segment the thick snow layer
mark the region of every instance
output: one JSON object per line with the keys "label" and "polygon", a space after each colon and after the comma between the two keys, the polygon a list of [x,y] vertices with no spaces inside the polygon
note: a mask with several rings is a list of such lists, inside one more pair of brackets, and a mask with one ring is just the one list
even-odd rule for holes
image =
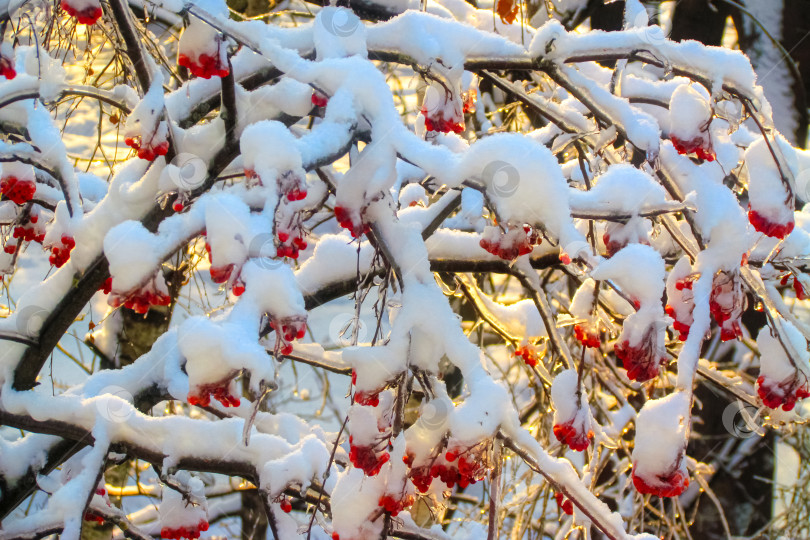
{"label": "thick snow layer", "polygon": [[609,167],[607,171],[595,178],[593,187],[589,191],[571,190],[570,194],[571,206],[577,211],[584,212],[593,211],[602,212],[609,211],[619,214],[634,214],[643,212],[647,210],[664,208],[673,203],[668,197],[664,188],[646,173],[628,164],[618,164]]}
{"label": "thick snow layer", "polygon": [[[773,222],[782,224],[792,220],[793,207],[786,186],[782,183],[782,179],[768,145],[764,138],[759,137],[745,152],[742,178],[748,181],[749,202],[752,209],[757,211]],[[790,148],[781,136],[777,135],[776,140],[780,146]]]}
{"label": "thick snow layer", "polygon": [[675,392],[665,397],[647,401],[639,412],[636,422],[636,433],[632,456],[635,467],[634,472],[643,477],[655,478],[656,475],[668,472],[679,460],[685,449],[685,438],[690,411],[690,396],[683,392]]}
{"label": "thick snow layer", "polygon": [[679,86],[675,89],[669,102],[670,130],[670,135],[684,142],[689,142],[702,137],[702,133],[707,130],[712,115],[712,111],[709,103],[710,97],[705,88],[692,82],[692,84]]}
{"label": "thick snow layer", "polygon": [[756,76],[749,61],[742,52],[720,47],[706,46],[699,42],[688,40],[681,42],[676,42],[665,40],[650,40],[648,36],[649,28],[641,27],[612,32],[594,31],[583,33],[567,32],[559,21],[550,21],[538,30],[529,48],[531,54],[555,60],[562,60],[574,57],[584,57],[597,56],[605,51],[611,51],[629,54],[639,50],[650,50],[654,57],[665,60],[669,65],[687,69],[713,82],[730,84],[741,89],[751,89],[755,91],[755,96],[763,100],[761,89],[755,86]]}
{"label": "thick snow layer", "polygon": [[798,355],[795,359],[799,364],[795,367],[786,354],[784,348],[777,338],[767,329],[762,329],[757,338],[757,344],[760,354],[760,373],[772,381],[779,383],[783,382],[795,376],[797,366],[806,376],[810,376],[810,353],[807,349],[807,342],[796,327],[788,321],[781,321],[782,335],[788,340],[790,345]]}
{"label": "thick snow layer", "polygon": [[643,305],[659,304],[663,294],[666,271],[663,259],[652,247],[639,244],[630,244],[608,259],[601,261],[596,269],[591,272],[591,278],[598,280],[610,279],[615,281],[624,292],[636,299]]}

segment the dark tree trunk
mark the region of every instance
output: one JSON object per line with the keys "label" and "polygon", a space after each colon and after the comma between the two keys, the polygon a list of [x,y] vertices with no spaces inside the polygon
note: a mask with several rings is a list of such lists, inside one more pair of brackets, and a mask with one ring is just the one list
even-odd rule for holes
{"label": "dark tree trunk", "polygon": [[696,40],[709,45],[719,46],[722,41],[726,18],[732,13],[729,5],[721,2],[711,3],[707,0],[682,0],[676,4],[673,16],[671,39],[676,41],[689,40]]}

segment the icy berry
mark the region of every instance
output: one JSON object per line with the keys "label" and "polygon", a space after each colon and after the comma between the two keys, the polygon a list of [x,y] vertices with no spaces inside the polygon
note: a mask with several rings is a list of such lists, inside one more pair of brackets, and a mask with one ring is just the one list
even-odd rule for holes
{"label": "icy berry", "polygon": [[229,70],[226,64],[222,63],[219,58],[219,54],[213,55],[203,53],[198,55],[195,59],[185,54],[179,54],[178,59],[178,64],[189,69],[192,75],[205,79],[209,79],[214,76],[221,77],[225,77],[229,74]]}
{"label": "icy berry", "polygon": [[662,497],[675,497],[680,495],[685,491],[689,484],[689,476],[679,468],[667,473],[656,475],[653,480],[643,478],[636,473],[636,468],[634,465],[632,476],[634,486],[639,493],[646,494],[653,494]]}
{"label": "icy berry", "polygon": [[349,230],[353,238],[356,238],[370,232],[370,226],[363,222],[362,218],[359,214],[347,208],[340,206],[335,206],[334,210],[335,218],[340,226]]}
{"label": "icy berry", "polygon": [[642,338],[640,342],[632,347],[627,340],[623,340],[615,345],[614,350],[618,358],[621,359],[624,367],[627,371],[627,375],[630,380],[635,380],[641,382],[649,380],[657,376],[659,372],[660,366],[666,362],[666,357],[663,351],[658,350],[654,342],[654,336],[649,335]]}
{"label": "icy berry", "polygon": [[64,234],[60,240],[60,242],[51,246],[51,253],[49,260],[50,264],[60,269],[70,258],[70,253],[75,246],[75,242],[73,238]]}
{"label": "icy berry", "polygon": [[763,215],[756,210],[752,210],[749,205],[749,210],[748,215],[749,221],[756,231],[763,233],[767,236],[782,239],[791,233],[795,226],[795,222],[791,216],[790,220],[783,223],[774,221]]}
{"label": "icy berry", "polygon": [[682,155],[695,154],[698,159],[711,162],[715,160],[716,157],[711,147],[703,137],[698,137],[689,141],[683,141],[674,136],[671,136],[672,143],[677,152]]}
{"label": "icy berry", "polygon": [[538,356],[535,351],[534,347],[526,345],[516,348],[514,355],[516,357],[521,357],[526,364],[531,367],[536,367],[538,360]]}
{"label": "icy berry", "polygon": [[33,180],[25,179],[20,179],[14,176],[5,176],[0,179],[0,193],[6,198],[18,205],[22,205],[33,199],[36,192],[36,184]]}
{"label": "icy berry", "polygon": [[225,407],[239,407],[241,403],[240,399],[236,396],[230,393],[230,378],[226,380],[207,384],[200,385],[187,396],[188,403],[195,406],[206,407],[210,405],[212,396]]}
{"label": "icy berry", "polygon": [[401,511],[413,504],[414,499],[412,495],[407,495],[401,498],[386,494],[381,497],[378,502],[378,506],[382,507],[393,516],[397,516]]}
{"label": "icy berry", "polygon": [[581,342],[584,347],[599,348],[600,344],[599,334],[592,324],[584,324],[582,325],[578,324],[574,326],[574,331],[576,339]]}
{"label": "icy berry", "polygon": [[569,515],[573,515],[573,503],[569,500],[565,499],[562,493],[558,492],[554,494],[558,506],[565,514]]}
{"label": "icy berry", "polygon": [[1,56],[0,57],[0,74],[8,80],[14,79],[16,77],[16,73],[13,62],[11,59]]}
{"label": "icy berry", "polygon": [[95,24],[102,15],[102,9],[97,0],[61,0],[61,7],[67,14],[76,19],[79,24],[90,25]]}
{"label": "icy berry", "polygon": [[505,260],[510,261],[520,256],[528,254],[532,252],[533,246],[542,242],[538,234],[531,228],[527,226],[509,228],[505,233],[499,227],[486,227],[482,235],[479,245],[488,252]]}
{"label": "icy berry", "polygon": [[584,451],[589,445],[594,436],[593,431],[584,432],[575,428],[575,418],[567,422],[553,426],[553,432],[558,441],[569,446],[573,451]]}
{"label": "icy berry", "polygon": [[328,102],[328,98],[324,95],[317,91],[313,91],[312,97],[311,98],[311,102],[314,106],[319,107],[325,107]]}
{"label": "icy berry", "polygon": [[810,396],[810,387],[806,381],[803,385],[796,374],[781,381],[775,381],[769,378],[764,375],[760,375],[757,380],[757,392],[764,405],[772,409],[776,409],[780,407],[787,412],[792,411],[797,402]]}
{"label": "icy berry", "polygon": [[91,512],[86,512],[83,517],[84,521],[88,521],[95,522],[99,524],[104,524],[104,520],[105,521],[103,517],[98,515]]}
{"label": "icy berry", "polygon": [[378,474],[384,464],[390,459],[390,455],[386,452],[379,453],[371,446],[352,445],[350,447],[349,457],[352,464],[356,467],[363,470],[367,476],[374,476]]}

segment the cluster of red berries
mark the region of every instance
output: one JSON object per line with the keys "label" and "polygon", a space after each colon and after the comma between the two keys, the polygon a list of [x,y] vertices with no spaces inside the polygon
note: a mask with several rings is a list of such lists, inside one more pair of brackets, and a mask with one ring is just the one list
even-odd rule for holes
{"label": "cluster of red berries", "polygon": [[286,192],[286,196],[289,201],[297,201],[305,199],[307,195],[307,189],[301,189],[298,187],[294,187],[287,191]]}
{"label": "cluster of red berries", "polygon": [[597,328],[592,323],[588,323],[581,325],[577,323],[574,327],[574,331],[575,337],[584,347],[599,348],[601,344]]}
{"label": "cluster of red berries", "polygon": [[414,455],[407,452],[402,461],[409,467],[408,477],[419,492],[424,493],[428,491],[434,478],[439,478],[449,488],[453,488],[457,483],[461,489],[476,483],[484,478],[488,469],[487,461],[485,453],[487,447],[481,443],[464,450],[448,450],[444,455],[440,455],[428,463],[414,467]]}
{"label": "cluster of red berries", "polygon": [[[801,283],[796,277],[793,277],[793,287],[797,300],[805,300],[810,298],[810,295],[808,295]],[[781,278],[781,285],[786,285],[791,277],[791,273],[786,275]]]}
{"label": "cluster of red berries", "polygon": [[433,478],[438,478],[448,486],[448,488],[453,488],[456,483],[461,488],[465,488],[469,485],[473,485],[484,478],[486,474],[487,468],[482,460],[478,459],[479,456],[473,455],[459,455],[456,451],[448,450],[444,456],[447,463],[434,463],[430,469],[430,473]]}
{"label": "cluster of red berries", "polygon": [[179,540],[184,538],[191,539],[195,539],[200,537],[200,533],[208,530],[209,526],[208,522],[202,519],[198,524],[190,526],[174,528],[164,527],[161,530],[161,538]]}
{"label": "cluster of red berries", "polygon": [[571,500],[565,499],[562,493],[556,491],[555,498],[558,506],[561,511],[568,515],[573,515],[573,504]]}
{"label": "cluster of red berries", "polygon": [[[621,235],[615,234],[619,231],[614,230],[612,236],[610,232],[605,232],[602,237],[606,252],[606,257],[609,258],[613,256],[630,243],[630,236],[625,236],[624,238],[617,240],[616,237]],[[636,238],[636,242],[645,245],[649,245],[648,241],[644,238]],[[625,227],[621,224],[616,224],[620,227]]]}
{"label": "cluster of red berries", "polygon": [[[213,282],[219,284],[228,282],[235,267],[234,263],[218,267],[210,266],[209,271],[211,278]],[[205,245],[205,250],[210,264],[213,263],[212,258],[212,253],[210,244],[206,240]]]}
{"label": "cluster of red berries", "polygon": [[389,461],[390,457],[389,452],[377,452],[373,446],[369,445],[354,445],[352,437],[350,437],[350,448],[349,457],[352,464],[357,468],[362,469],[367,476],[374,476],[379,473],[383,465]]}
{"label": "cluster of red berries", "polygon": [[721,271],[714,277],[712,287],[709,304],[710,311],[721,330],[721,342],[736,339],[742,335],[740,321],[746,305],[746,299],[738,273],[725,272]]}
{"label": "cluster of red berries", "polygon": [[75,246],[75,240],[71,237],[67,235],[63,235],[60,240],[59,244],[54,244],[51,248],[51,254],[49,258],[50,264],[60,269],[70,258],[70,253]]}
{"label": "cluster of red berries", "polygon": [[407,495],[401,498],[398,498],[392,495],[384,494],[386,495],[381,496],[378,502],[378,506],[383,508],[392,516],[396,517],[403,510],[413,505],[414,501],[414,497],[411,495]]}
{"label": "cluster of red berries", "polygon": [[[149,310],[151,306],[168,306],[171,302],[171,298],[168,293],[159,289],[153,281],[143,287],[128,293],[120,294],[107,292],[109,295],[107,301],[111,307],[116,308],[122,305],[138,314],[146,314]],[[112,287],[112,282],[110,281],[109,285],[105,282],[101,290],[105,291],[111,291]]]}
{"label": "cluster of red berries", "polygon": [[61,0],[61,8],[72,17],[76,18],[79,24],[90,25],[95,24],[101,17],[103,13],[101,7],[97,5],[97,6],[90,5],[82,9],[77,9],[72,6],[69,0]]}
{"label": "cluster of red berries", "polygon": [[347,208],[340,206],[335,206],[334,211],[335,217],[339,225],[344,228],[349,230],[354,239],[370,232],[370,226],[366,223],[363,222],[362,217],[355,216],[353,212]]}
{"label": "cluster of red berries", "polygon": [[795,222],[791,216],[789,221],[785,223],[773,222],[755,210],[752,210],[749,204],[749,210],[748,215],[749,221],[755,230],[767,236],[782,239],[791,233],[795,226]]}
{"label": "cluster of red berries", "polygon": [[225,407],[238,407],[241,402],[239,398],[230,393],[230,379],[223,381],[198,386],[195,392],[189,393],[187,397],[188,403],[195,406],[206,407],[210,405],[212,396]]}
{"label": "cluster of red berries", "polygon": [[676,290],[681,294],[683,302],[678,310],[672,305],[665,305],[665,313],[674,320],[673,325],[674,330],[679,334],[678,339],[683,342],[688,338],[689,333],[693,319],[691,314],[694,308],[693,297],[691,293],[687,294],[682,294],[686,291],[691,291],[698,274],[690,274],[684,278],[677,280],[674,286]]}
{"label": "cluster of red berries", "polygon": [[670,305],[666,305],[665,310],[666,314],[674,320],[673,327],[678,334],[679,341],[685,341],[688,337],[691,325],[681,321],[677,318],[677,314],[674,307]]}
{"label": "cluster of red berries", "polygon": [[621,359],[629,379],[643,382],[652,379],[658,375],[660,366],[666,362],[666,357],[658,349],[655,345],[653,332],[648,332],[639,342],[636,346],[631,346],[627,340],[623,340],[615,345],[614,350],[618,358]]}
{"label": "cluster of red berries", "polygon": [[287,172],[277,177],[277,183],[281,192],[285,194],[288,201],[297,201],[305,199],[307,195],[307,189],[305,181],[297,174],[292,171],[287,171]]}
{"label": "cluster of red berries", "polygon": [[110,276],[111,277],[107,277],[103,284],[99,287],[99,291],[103,292],[103,294],[110,294],[110,293],[112,289],[112,277]]}
{"label": "cluster of red berries", "polygon": [[605,232],[602,237],[606,250],[606,256],[610,258],[627,245],[627,241],[617,241],[607,232]]}
{"label": "cluster of red berries", "polygon": [[427,131],[447,133],[453,132],[456,133],[462,133],[465,128],[464,118],[456,118],[452,115],[446,118],[444,111],[440,110],[430,116],[427,110],[424,106],[421,110],[421,112],[425,119],[425,127]]}
{"label": "cluster of red berries", "polygon": [[542,241],[537,231],[525,224],[523,227],[517,227],[510,229],[503,234],[498,227],[487,227],[484,232],[479,244],[484,250],[505,260],[511,261],[520,256],[531,253],[534,245],[539,245]]}
{"label": "cluster of red berries", "polygon": [[215,283],[220,284],[228,282],[235,267],[234,263],[219,267],[212,266],[208,269],[212,280]]}
{"label": "cluster of red berries", "polygon": [[[241,296],[245,290],[245,284],[241,279],[241,268],[234,276],[234,272],[238,267],[234,264],[229,264],[221,266],[213,266],[212,253],[210,244],[206,241],[204,245],[208,260],[211,265],[209,268],[209,273],[213,283],[220,284],[231,282],[231,292],[236,296]],[[205,231],[202,235],[205,236]]]}
{"label": "cluster of red berries", "polygon": [[34,198],[36,191],[36,184],[33,180],[19,179],[14,176],[8,176],[0,179],[0,192],[3,196],[18,205],[22,205]]}
{"label": "cluster of red berries", "polygon": [[190,73],[195,76],[205,79],[209,79],[214,76],[225,77],[229,74],[229,69],[227,65],[221,62],[218,44],[217,53],[210,55],[203,53],[198,55],[195,63],[188,55],[182,53],[178,55],[178,64],[189,69]]}
{"label": "cluster of red berries", "polygon": [[608,222],[602,237],[606,252],[606,257],[609,258],[631,243],[638,243],[644,245],[649,245],[649,240],[645,231],[641,223],[632,223]]}
{"label": "cluster of red berries", "polygon": [[553,432],[558,441],[563,444],[568,445],[571,450],[578,451],[584,451],[589,446],[594,434],[592,430],[584,431],[582,422],[578,422],[578,426],[574,426],[576,417],[567,422],[560,424],[553,425]]}
{"label": "cluster of red berries", "polygon": [[538,356],[533,346],[528,345],[526,346],[521,346],[517,347],[513,354],[516,357],[521,357],[528,366],[532,367],[536,367],[538,360]]}
{"label": "cluster of red berries", "polygon": [[[432,483],[434,477],[431,474],[431,468],[428,464],[424,466],[420,467],[411,468],[409,472],[409,477],[416,489],[425,494],[429,489]],[[403,459],[409,466],[410,464],[406,455]]]}
{"label": "cluster of red berries", "polygon": [[810,388],[806,380],[804,385],[799,383],[798,377],[793,377],[781,382],[774,381],[769,379],[764,375],[760,375],[757,380],[757,392],[764,405],[772,409],[776,409],[781,406],[784,411],[791,411],[795,406],[797,401],[810,397]]}
{"label": "cluster of red berries", "polygon": [[[92,512],[86,512],[83,517],[83,521],[88,521],[95,522],[99,524],[104,524],[105,521],[103,517],[99,515]],[[94,492],[98,495],[102,496],[102,497],[106,494],[106,490],[103,488],[99,488]],[[107,502],[107,506],[111,506],[109,502]]]}
{"label": "cluster of red berries", "polygon": [[356,391],[354,395],[354,403],[364,406],[378,407],[379,403],[379,393]]}
{"label": "cluster of red berries", "polygon": [[[372,391],[366,392],[357,390],[354,394],[354,403],[365,406],[377,407],[379,404],[379,396],[382,390]],[[352,385],[356,387],[357,379],[357,375],[356,371],[352,370]]]}
{"label": "cluster of red berries", "polygon": [[669,473],[661,475],[656,475],[657,482],[652,484],[645,481],[642,477],[637,475],[634,467],[632,475],[634,487],[640,494],[652,494],[661,497],[675,497],[680,495],[685,491],[689,484],[689,478],[687,474],[678,468]]}
{"label": "cluster of red berries", "polygon": [[311,102],[314,106],[319,107],[325,107],[328,102],[328,97],[324,95],[317,91],[313,91],[312,97],[311,98]]}
{"label": "cluster of red berries", "polygon": [[139,158],[148,161],[153,161],[156,157],[166,155],[169,148],[169,144],[168,140],[158,141],[151,140],[148,144],[144,144],[140,135],[133,137],[126,137],[124,141],[126,145],[136,150]]}
{"label": "cluster of red berries", "polygon": [[306,333],[306,318],[299,316],[288,317],[269,321],[270,328],[276,331],[277,344],[278,344],[280,353],[284,355],[288,355],[292,353],[293,349],[291,342],[297,339],[302,339]]}
{"label": "cluster of red berries", "polygon": [[[41,244],[44,240],[45,234],[44,232],[38,232],[35,227],[16,226],[13,230],[12,237],[27,242],[31,242],[33,241]],[[31,223],[36,223],[36,216],[31,216]]]}
{"label": "cluster of red berries", "polygon": [[[33,226],[27,227],[23,225],[15,226],[12,233],[12,237],[20,242],[36,242],[41,244],[44,240],[45,234],[44,232],[40,232],[32,224],[36,224],[38,220],[38,216],[31,216],[29,221],[32,225]],[[16,253],[17,245],[9,242],[4,247],[4,252],[10,254]]]}
{"label": "cluster of red berries", "polygon": [[705,142],[701,136],[691,141],[683,141],[672,135],[671,140],[673,146],[679,154],[685,155],[694,153],[699,159],[711,162],[715,160],[716,156],[710,147],[707,147]]}
{"label": "cluster of red berries", "polygon": [[0,56],[0,74],[8,80],[13,80],[16,76],[16,72],[12,60],[4,57]]}
{"label": "cluster of red berries", "polygon": [[83,520],[97,523],[103,525],[105,521],[103,517],[94,513],[90,512],[86,512],[83,517]]}
{"label": "cluster of red berries", "polygon": [[303,231],[301,231],[297,234],[291,234],[287,232],[278,231],[277,236],[279,243],[277,250],[277,257],[289,257],[295,259],[299,257],[299,252],[305,250],[309,244],[302,238]]}

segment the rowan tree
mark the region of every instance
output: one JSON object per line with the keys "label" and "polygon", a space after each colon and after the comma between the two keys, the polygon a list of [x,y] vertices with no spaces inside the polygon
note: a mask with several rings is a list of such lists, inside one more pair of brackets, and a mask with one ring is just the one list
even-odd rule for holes
{"label": "rowan tree", "polygon": [[[777,490],[745,480],[760,496],[758,515],[744,519],[714,493],[775,437],[798,450],[805,480],[808,379],[810,221],[802,207],[809,198],[810,154],[791,146],[774,127],[770,106],[747,57],[738,50],[669,39],[638,0],[625,2],[621,31],[590,30],[577,3],[351,0],[347,6],[322,6],[317,0],[275,3],[249,18],[220,0],[2,0],[0,63],[0,263],[6,307],[0,330],[0,538],[196,538],[206,536],[289,539],[595,538],[636,539],[806,534],[807,499],[797,481],[789,515],[769,515]],[[693,517],[706,506],[717,509],[714,529]]]}

